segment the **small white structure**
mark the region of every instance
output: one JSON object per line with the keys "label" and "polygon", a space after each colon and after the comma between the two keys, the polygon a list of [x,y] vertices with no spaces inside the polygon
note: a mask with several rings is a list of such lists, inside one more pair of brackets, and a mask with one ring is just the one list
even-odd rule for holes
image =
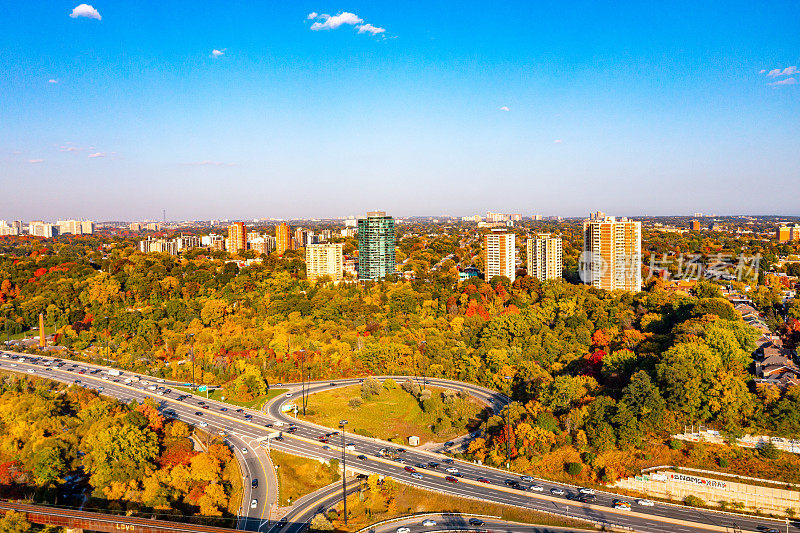
{"label": "small white structure", "polygon": [[408,439],[408,444],[411,446],[418,446],[420,442],[420,440],[418,436],[409,436]]}

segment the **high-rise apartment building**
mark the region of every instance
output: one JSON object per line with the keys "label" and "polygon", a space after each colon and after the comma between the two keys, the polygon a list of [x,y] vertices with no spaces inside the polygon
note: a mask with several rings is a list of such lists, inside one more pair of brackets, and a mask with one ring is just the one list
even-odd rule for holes
{"label": "high-rise apartment building", "polygon": [[343,243],[330,243],[328,244],[310,244],[306,246],[306,260],[307,278],[310,280],[315,280],[328,275],[332,280],[337,282],[341,280],[343,276]]}
{"label": "high-rise apartment building", "polygon": [[138,232],[142,230],[142,225],[143,224],[134,222],[129,224],[129,230],[131,231]]}
{"label": "high-rise apartment building", "polygon": [[489,281],[496,276],[502,276],[506,277],[513,282],[515,278],[516,267],[515,262],[515,235],[503,229],[497,228],[485,236],[486,267],[485,280]]}
{"label": "high-rise apartment building", "polygon": [[358,220],[359,266],[359,280],[378,280],[395,273],[396,269],[395,254],[395,220],[381,211],[368,212],[366,218]]}
{"label": "high-rise apartment building", "polygon": [[275,245],[276,239],[273,237],[268,235],[266,236],[260,236],[252,238],[248,241],[250,249],[251,249],[260,254],[268,255],[275,249]]}
{"label": "high-rise apartment building", "polygon": [[800,225],[797,224],[793,225],[782,225],[777,227],[776,232],[776,237],[778,242],[781,243],[796,241],[800,240]]}
{"label": "high-rise apartment building", "polygon": [[641,274],[641,223],[607,216],[601,218],[596,215],[583,222],[583,252],[579,272],[584,282],[595,287],[611,291],[616,290],[640,291],[642,283]]}
{"label": "high-rise apartment building", "polygon": [[279,255],[283,255],[286,250],[293,249],[292,242],[291,229],[286,222],[282,222],[280,225],[276,226],[276,250]]}
{"label": "high-rise apartment building", "polygon": [[0,236],[17,235],[20,233],[17,226],[13,223],[9,224],[4,220],[0,220]]}
{"label": "high-rise apartment building", "polygon": [[86,234],[93,234],[94,230],[94,223],[89,220],[67,220],[63,221],[58,221],[57,224],[60,235],[67,234],[73,234],[77,235]]}
{"label": "high-rise apartment building", "polygon": [[527,239],[527,265],[528,275],[543,281],[551,279],[561,279],[563,274],[563,263],[562,240],[560,236],[552,236],[549,234],[539,234],[534,237]]}
{"label": "high-rise apartment building", "polygon": [[35,236],[49,238],[54,237],[58,235],[58,226],[40,221],[31,221],[28,227],[28,231],[30,235]]}
{"label": "high-rise apartment building", "polygon": [[227,243],[228,251],[232,253],[237,253],[242,250],[247,250],[247,241],[246,237],[247,233],[247,228],[243,222],[235,222],[228,226],[228,239]]}
{"label": "high-rise apartment building", "polygon": [[695,219],[693,219],[690,224],[690,227],[692,231],[698,231],[701,229],[701,225],[699,220]]}

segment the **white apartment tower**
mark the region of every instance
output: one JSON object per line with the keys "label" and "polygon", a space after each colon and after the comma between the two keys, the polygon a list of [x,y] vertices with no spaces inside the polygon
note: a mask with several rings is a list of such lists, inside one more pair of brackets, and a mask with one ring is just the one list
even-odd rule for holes
{"label": "white apartment tower", "polygon": [[552,279],[561,279],[563,268],[562,241],[561,236],[551,236],[551,234],[539,234],[534,237],[527,239],[527,265],[528,275],[536,278],[542,281]]}
{"label": "white apartment tower", "polygon": [[641,271],[641,223],[607,216],[600,217],[596,214],[583,222],[583,252],[579,267],[579,273],[584,283],[603,289],[611,291],[615,290],[640,291],[642,286]]}
{"label": "white apartment tower", "polygon": [[486,266],[485,279],[488,283],[494,276],[505,276],[513,282],[515,279],[515,235],[503,229],[498,228],[485,236]]}
{"label": "white apartment tower", "polygon": [[338,282],[343,278],[343,243],[327,243],[325,244],[308,244],[306,247],[306,257],[307,279],[314,280],[328,275],[333,281]]}

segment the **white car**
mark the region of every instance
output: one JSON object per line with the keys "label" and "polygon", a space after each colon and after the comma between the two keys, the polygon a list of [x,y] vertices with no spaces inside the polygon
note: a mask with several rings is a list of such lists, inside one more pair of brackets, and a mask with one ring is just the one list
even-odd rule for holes
{"label": "white car", "polygon": [[160,383],[164,383],[164,380],[162,379],[158,379],[157,382]]}
{"label": "white car", "polygon": [[595,490],[590,488],[586,488],[584,487],[579,489],[579,493],[589,495],[595,495]]}
{"label": "white car", "polygon": [[284,395],[287,397],[292,397],[293,395],[293,393],[289,392],[288,392]]}
{"label": "white car", "polygon": [[437,524],[438,523],[434,520],[432,519],[427,519],[422,521],[422,526],[429,527],[436,526]]}
{"label": "white car", "polygon": [[355,448],[354,444],[347,444],[346,449],[346,450],[350,451],[354,451],[355,449]]}
{"label": "white car", "polygon": [[533,482],[534,480],[534,478],[528,475],[523,475],[519,477],[524,482]]}
{"label": "white car", "polygon": [[541,485],[537,485],[535,484],[530,486],[529,490],[532,491],[538,492],[542,492],[544,489]]}
{"label": "white car", "polygon": [[555,487],[550,490],[551,494],[557,495],[561,495],[560,496],[565,494],[565,492],[563,489],[556,487]]}
{"label": "white car", "polygon": [[243,454],[247,454],[248,452],[247,448],[246,447],[242,447],[241,450]]}
{"label": "white car", "polygon": [[198,425],[201,427],[207,427],[208,425],[208,423],[203,421],[201,423],[200,421]]}
{"label": "white car", "polygon": [[27,370],[28,373],[33,373],[31,374],[35,373],[35,370],[31,369],[30,369]]}
{"label": "white car", "polygon": [[457,468],[451,467],[450,467],[446,469],[446,472],[451,474],[455,474],[459,472]]}
{"label": "white car", "polygon": [[406,527],[399,527],[396,529],[396,533],[410,533],[410,528]]}
{"label": "white car", "polygon": [[638,501],[637,499],[637,504],[644,506],[650,507],[654,507],[654,502],[651,500],[643,499],[639,499]]}
{"label": "white car", "polygon": [[258,500],[256,499],[252,499],[250,504],[250,508],[253,509],[257,508],[258,506]]}

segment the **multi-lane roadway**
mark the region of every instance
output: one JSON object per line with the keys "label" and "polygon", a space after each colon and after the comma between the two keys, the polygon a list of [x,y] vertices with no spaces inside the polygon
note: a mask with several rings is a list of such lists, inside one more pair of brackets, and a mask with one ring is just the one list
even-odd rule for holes
{"label": "multi-lane roadway", "polygon": [[[348,467],[364,473],[377,473],[414,486],[447,494],[514,506],[646,532],[731,531],[759,532],[773,528],[787,529],[783,522],[660,503],[646,507],[632,501],[631,510],[614,508],[615,494],[598,491],[593,501],[580,502],[577,487],[540,480],[523,480],[516,474],[467,462],[450,459],[443,455],[388,443],[347,433],[345,441]],[[332,433],[337,429],[325,428],[293,418],[280,410],[284,403],[300,399],[293,383],[290,392],[271,403],[266,412],[247,410],[169,389],[168,384],[159,384],[149,377],[136,375],[126,371],[115,377],[98,367],[43,357],[36,358],[9,353],[0,355],[0,368],[33,374],[49,379],[91,387],[122,401],[141,400],[149,396],[158,402],[163,413],[217,433],[224,433],[239,450],[240,455],[249,454],[261,443],[280,434],[280,440],[272,438],[270,445],[288,453],[322,459],[339,459],[341,455],[341,435]],[[265,531],[272,526],[264,518],[268,510],[264,507],[263,478],[258,478],[259,484],[254,490],[246,483],[243,507],[250,507],[251,500],[257,500],[244,525],[251,530]],[[504,405],[504,396],[470,384],[428,378],[429,385],[466,391],[495,405]],[[331,382],[315,382],[309,387],[312,392],[358,383],[360,380],[338,380]],[[391,448],[391,457],[379,456],[380,450]],[[792,526],[787,530],[797,533],[800,529]]]}

